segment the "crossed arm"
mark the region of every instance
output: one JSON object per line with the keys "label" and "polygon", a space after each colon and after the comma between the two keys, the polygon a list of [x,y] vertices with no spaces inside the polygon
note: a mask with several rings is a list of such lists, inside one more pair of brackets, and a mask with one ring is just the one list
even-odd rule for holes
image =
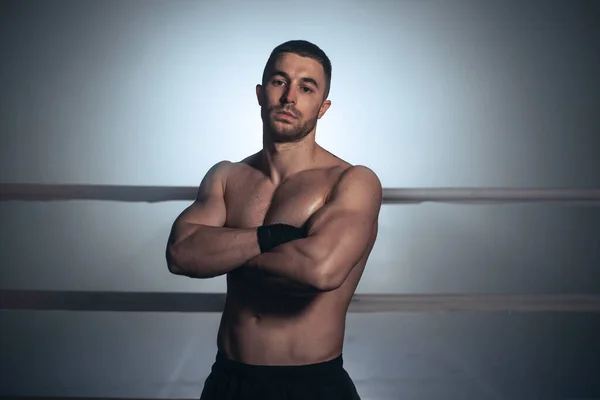
{"label": "crossed arm", "polygon": [[173,226],[167,247],[167,262],[172,273],[198,278],[207,278],[231,272],[240,267],[278,277],[281,283],[316,291],[330,291],[340,286],[367,249],[375,232],[382,198],[381,184],[375,174],[366,167],[358,166],[347,169],[331,192],[330,200],[307,221],[308,235],[305,239],[294,240],[261,254],[257,241],[255,229],[240,229],[224,228],[225,214],[223,199],[223,176],[231,164],[221,163],[211,169],[201,184],[197,201],[177,218]]}
{"label": "crossed arm", "polygon": [[329,202],[314,214],[307,223],[308,229],[308,237],[283,244],[252,259],[246,266],[279,277],[280,284],[298,288],[304,287],[308,290],[327,291],[333,290],[341,286],[353,268],[362,257],[369,246],[375,231],[382,199],[382,190],[381,185],[375,174],[367,168],[359,166],[350,169],[343,175],[333,191]]}

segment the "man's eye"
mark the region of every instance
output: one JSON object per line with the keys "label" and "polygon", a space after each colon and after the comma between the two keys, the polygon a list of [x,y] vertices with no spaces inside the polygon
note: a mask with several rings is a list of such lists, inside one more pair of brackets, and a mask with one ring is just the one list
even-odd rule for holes
{"label": "man's eye", "polygon": [[308,87],[302,87],[302,90],[306,93],[312,92],[312,89]]}
{"label": "man's eye", "polygon": [[280,80],[273,80],[273,82],[272,82],[274,86],[278,86],[284,84],[284,82]]}

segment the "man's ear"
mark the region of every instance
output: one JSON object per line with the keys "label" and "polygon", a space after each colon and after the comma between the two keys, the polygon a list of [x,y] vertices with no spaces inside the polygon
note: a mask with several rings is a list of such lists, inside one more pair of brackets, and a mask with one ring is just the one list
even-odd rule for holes
{"label": "man's ear", "polygon": [[331,101],[329,100],[325,100],[319,110],[318,117],[319,120],[331,106]]}
{"label": "man's ear", "polygon": [[256,86],[256,93],[259,106],[263,107],[262,106],[262,89],[263,91],[262,85],[258,84]]}

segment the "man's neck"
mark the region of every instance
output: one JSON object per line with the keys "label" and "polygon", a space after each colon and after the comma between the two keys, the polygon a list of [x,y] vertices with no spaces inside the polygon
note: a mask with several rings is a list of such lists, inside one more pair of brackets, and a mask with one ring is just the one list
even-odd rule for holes
{"label": "man's neck", "polygon": [[273,183],[277,185],[290,176],[302,171],[309,169],[314,165],[319,145],[315,144],[314,135],[310,134],[300,141],[291,143],[274,143],[265,135],[263,139],[262,164],[265,172]]}

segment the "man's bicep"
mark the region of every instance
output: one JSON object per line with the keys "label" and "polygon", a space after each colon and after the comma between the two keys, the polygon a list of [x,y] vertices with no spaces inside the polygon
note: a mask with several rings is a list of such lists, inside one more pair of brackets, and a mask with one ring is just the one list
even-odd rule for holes
{"label": "man's bicep", "polygon": [[377,225],[377,218],[367,211],[353,210],[345,210],[335,213],[331,212],[322,227],[316,231],[314,236],[316,244],[320,246],[320,252],[322,257],[328,259],[328,264],[333,265],[335,269],[339,266],[346,266],[351,267],[360,260],[371,243]]}
{"label": "man's bicep", "polygon": [[182,211],[173,224],[172,241],[178,241],[182,236],[186,236],[189,231],[193,230],[194,225],[202,225],[218,227],[224,226],[226,217],[226,210],[224,198],[224,188],[226,173],[231,164],[225,161],[217,164],[210,169],[205,176],[199,186],[196,198],[192,204]]}
{"label": "man's bicep", "polygon": [[333,190],[330,201],[313,215],[307,223],[309,235],[327,231],[332,233],[334,225],[336,230],[348,227],[361,227],[371,222],[376,223],[379,214],[382,198],[382,187],[376,175],[364,167],[353,167],[351,171],[348,171]]}
{"label": "man's bicep", "polygon": [[334,265],[357,262],[371,242],[377,223],[382,197],[382,190],[380,182],[373,172],[363,167],[353,167],[355,168],[342,178],[332,194],[332,199],[308,221],[308,226],[309,237],[313,236],[323,254],[329,256]]}
{"label": "man's bicep", "polygon": [[182,212],[178,217],[176,223],[183,223],[219,227],[224,226],[226,213],[225,206],[223,198],[217,195],[212,194],[201,199],[197,199]]}

